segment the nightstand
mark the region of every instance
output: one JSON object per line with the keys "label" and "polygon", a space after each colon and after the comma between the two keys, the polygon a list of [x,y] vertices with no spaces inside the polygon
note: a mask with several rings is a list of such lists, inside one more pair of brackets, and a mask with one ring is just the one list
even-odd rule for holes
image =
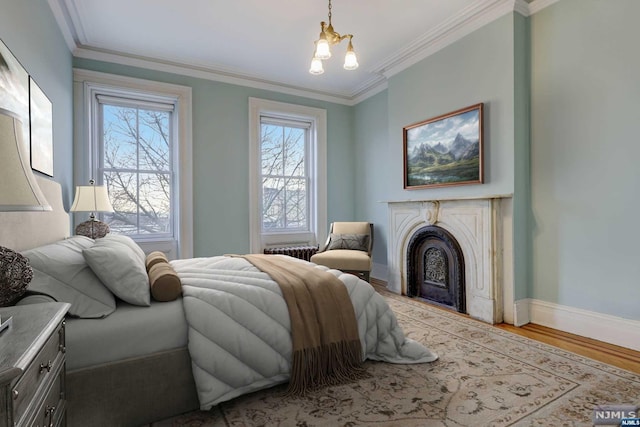
{"label": "nightstand", "polygon": [[0,315],[3,319],[12,315],[13,320],[12,325],[0,334],[0,427],[11,427],[34,426],[57,427],[66,425],[65,376],[65,342],[64,317],[70,305],[66,303],[45,303],[39,304],[0,308]]}

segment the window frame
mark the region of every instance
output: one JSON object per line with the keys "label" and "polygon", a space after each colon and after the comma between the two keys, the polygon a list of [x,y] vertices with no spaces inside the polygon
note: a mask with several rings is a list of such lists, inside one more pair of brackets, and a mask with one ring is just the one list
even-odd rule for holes
{"label": "window frame", "polygon": [[74,102],[76,106],[75,127],[75,141],[86,141],[86,143],[75,143],[75,185],[85,185],[91,177],[102,180],[98,175],[101,144],[102,120],[98,97],[102,96],[107,98],[111,96],[133,99],[142,105],[144,102],[170,104],[174,104],[173,117],[171,128],[173,143],[171,155],[173,164],[172,175],[173,235],[151,236],[136,235],[135,239],[145,251],[160,250],[168,253],[171,258],[189,258],[193,256],[193,193],[191,172],[192,166],[192,96],[190,87],[139,79],[84,70],[74,69]]}
{"label": "window frame", "polygon": [[[139,176],[145,173],[160,173],[170,176],[171,196],[170,204],[171,218],[170,232],[164,233],[143,234],[139,233],[128,235],[138,242],[153,242],[169,240],[174,238],[178,229],[179,212],[177,208],[176,198],[178,183],[175,178],[177,178],[175,161],[177,154],[177,136],[175,130],[177,122],[176,103],[174,99],[166,99],[166,103],[156,99],[153,104],[144,96],[128,97],[133,94],[130,90],[125,97],[116,97],[113,93],[108,96],[98,94],[93,100],[98,113],[98,120],[99,130],[93,143],[96,154],[96,170],[95,178],[97,185],[104,185],[103,181],[105,172],[112,171],[119,171],[125,173],[133,173]],[[104,137],[104,110],[105,106],[125,107],[140,110],[144,109],[171,113],[169,124],[170,146],[168,163],[169,167],[168,171],[154,171],[140,169],[139,163],[136,169],[118,168],[105,168],[104,153],[105,146]],[[137,191],[141,191],[139,179]],[[137,227],[139,232],[139,223]]]}
{"label": "window frame", "polygon": [[[292,129],[299,129],[303,131],[305,140],[304,143],[304,174],[297,176],[285,175],[284,172],[280,174],[271,174],[271,178],[281,178],[285,180],[290,177],[297,180],[302,179],[305,181],[305,191],[306,189],[305,203],[306,227],[297,229],[285,227],[265,231],[264,226],[264,217],[261,221],[261,233],[268,235],[274,234],[301,233],[311,233],[312,229],[311,227],[314,222],[315,214],[313,207],[314,205],[312,199],[313,195],[309,190],[311,187],[313,169],[310,167],[312,146],[312,140],[313,124],[306,120],[293,120],[289,117],[285,117],[260,114],[260,123],[261,137],[258,143],[262,145],[262,125],[269,125]],[[268,175],[263,174],[262,165],[262,151],[261,148],[258,152],[260,156],[260,174],[261,185],[259,189],[260,193],[260,212],[264,212],[264,189],[262,182]],[[287,197],[285,194],[285,212],[286,210]],[[287,217],[285,213],[285,224],[287,221]],[[283,159],[286,154],[283,152]]]}
{"label": "window frame", "polygon": [[[250,158],[249,167],[250,197],[249,201],[250,219],[250,249],[252,253],[259,253],[268,247],[303,245],[315,245],[325,240],[327,232],[327,188],[326,157],[327,149],[326,110],[322,109],[249,97],[249,140]],[[278,118],[283,120],[310,123],[308,155],[305,160],[309,169],[309,231],[262,232],[262,178],[261,151],[261,128],[263,116]]]}

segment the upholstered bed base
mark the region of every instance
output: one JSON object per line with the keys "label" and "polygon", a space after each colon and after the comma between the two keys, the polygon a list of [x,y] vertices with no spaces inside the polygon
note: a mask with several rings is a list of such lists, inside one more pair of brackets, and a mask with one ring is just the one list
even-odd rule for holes
{"label": "upholstered bed base", "polygon": [[142,357],[90,367],[68,372],[66,378],[66,385],[68,404],[67,421],[69,427],[89,427],[138,426],[200,408],[191,367],[191,360],[187,348],[179,348]]}

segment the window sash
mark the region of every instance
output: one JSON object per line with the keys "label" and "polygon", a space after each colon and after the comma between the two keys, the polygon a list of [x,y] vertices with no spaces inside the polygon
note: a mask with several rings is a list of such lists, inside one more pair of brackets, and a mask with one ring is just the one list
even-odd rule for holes
{"label": "window sash", "polygon": [[149,95],[139,96],[141,97],[127,96],[126,94],[118,95],[113,95],[97,94],[96,99],[99,104],[106,104],[115,106],[135,108],[157,111],[166,111],[175,112],[175,103],[166,101],[163,103],[162,98]]}
{"label": "window sash", "polygon": [[[174,138],[175,104],[151,102],[143,98],[137,99],[127,97],[113,96],[97,94],[96,98],[98,110],[97,167],[96,183],[104,184],[105,173],[127,173],[136,175],[135,189],[136,193],[135,233],[125,233],[136,240],[150,241],[157,240],[175,239],[177,215],[176,210],[177,203],[176,198],[176,191],[177,185],[174,172],[175,143]],[[111,106],[136,109],[136,162],[137,168],[115,167],[105,167],[105,156],[104,125],[105,121],[104,106]],[[167,133],[168,141],[168,170],[154,169],[140,169],[140,124],[139,116],[141,111],[167,112],[169,116]],[[167,175],[169,179],[169,187],[168,232],[159,232],[141,233],[141,218],[145,216],[142,212],[140,199],[141,181],[140,177],[144,175]],[[101,214],[102,219],[113,214]]]}
{"label": "window sash", "polygon": [[[267,235],[272,235],[296,233],[311,233],[312,221],[311,198],[310,154],[310,135],[312,127],[312,122],[272,116],[261,115],[260,118],[260,134],[259,149],[260,179],[262,184],[259,189],[260,197],[260,223],[261,233]],[[263,130],[266,125],[282,127],[284,135],[286,128],[300,129],[304,130],[303,136],[304,140],[304,174],[296,175],[283,174],[286,167],[285,155],[284,136],[280,137],[280,152],[282,156],[282,173],[274,173],[266,174],[262,173],[263,147]],[[265,200],[264,189],[265,180],[269,179],[282,180],[282,190],[284,193],[281,209],[285,211],[282,214],[283,227],[265,228],[266,213],[264,204]],[[295,227],[287,226],[290,222],[287,208],[289,200],[287,186],[291,180],[296,181],[303,181],[305,194],[304,207],[304,219],[305,225],[302,227]]]}

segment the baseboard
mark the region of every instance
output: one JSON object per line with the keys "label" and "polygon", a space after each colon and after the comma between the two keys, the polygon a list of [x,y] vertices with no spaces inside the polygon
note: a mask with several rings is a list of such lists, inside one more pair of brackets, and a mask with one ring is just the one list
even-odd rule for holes
{"label": "baseboard", "polygon": [[[515,304],[516,317],[518,321],[517,326],[524,325],[520,321],[525,319],[525,312],[531,323],[540,325],[620,346],[640,352],[640,321],[627,319],[619,317],[533,299],[517,300]],[[518,317],[522,309],[522,319]]]}
{"label": "baseboard", "polygon": [[513,326],[523,326],[531,321],[529,308],[531,299],[522,299],[514,302],[513,315]]}

